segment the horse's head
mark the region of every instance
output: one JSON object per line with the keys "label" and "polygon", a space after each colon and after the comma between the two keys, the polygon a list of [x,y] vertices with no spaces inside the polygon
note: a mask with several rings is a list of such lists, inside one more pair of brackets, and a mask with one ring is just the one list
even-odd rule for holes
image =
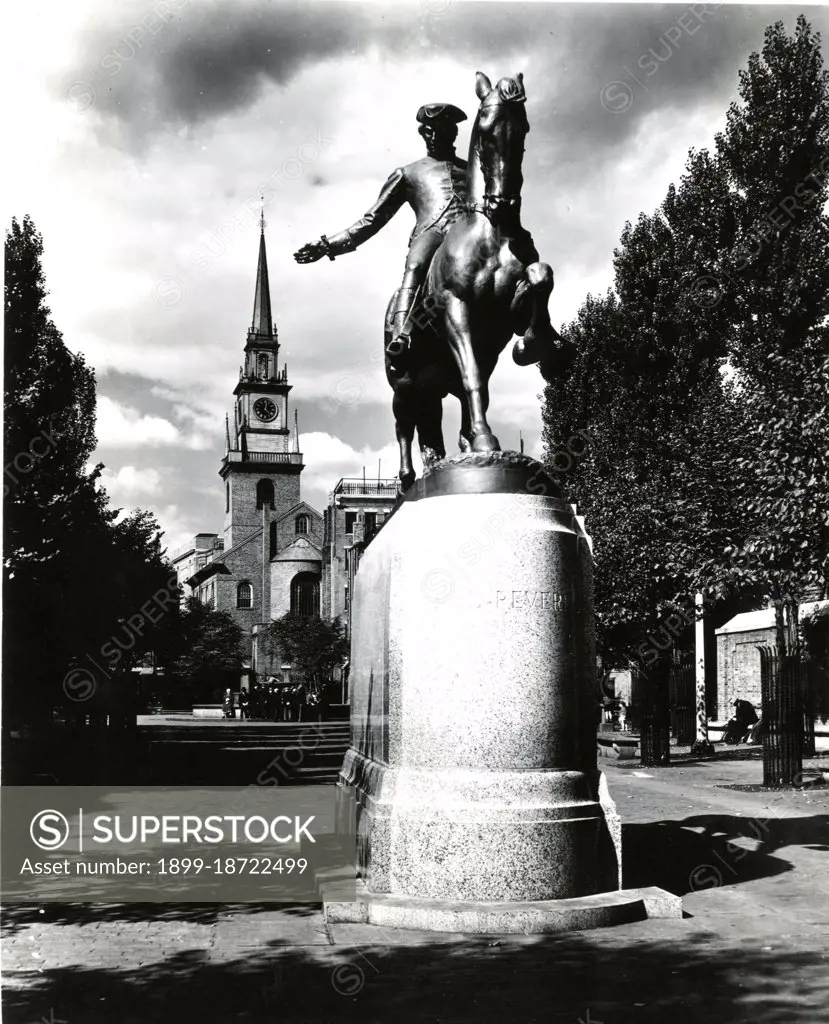
{"label": "horse's head", "polygon": [[526,100],[522,73],[512,78],[502,78],[494,88],[488,77],[479,71],[476,77],[476,93],[481,102],[472,134],[471,155],[478,165],[483,185],[481,198],[485,210],[493,218],[519,212],[521,187],[523,183],[522,166],[525,136],[530,130],[524,104]]}

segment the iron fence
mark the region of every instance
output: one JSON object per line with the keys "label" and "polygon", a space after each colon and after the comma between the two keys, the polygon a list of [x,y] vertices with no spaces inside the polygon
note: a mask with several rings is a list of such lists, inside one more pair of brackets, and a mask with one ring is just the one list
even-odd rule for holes
{"label": "iron fence", "polygon": [[[804,700],[807,678],[799,654],[782,654],[776,645],[758,645],[761,661],[761,692],[763,760],[763,781],[766,786],[788,785],[799,781],[802,773],[802,759],[807,746],[806,707],[812,701]],[[814,745],[814,718],[810,724],[812,749]]]}
{"label": "iron fence", "polygon": [[692,745],[696,738],[696,668],[693,653],[674,651],[669,672],[669,689],[671,733],[676,739],[678,745]]}
{"label": "iron fence", "polygon": [[668,662],[661,658],[647,672],[634,669],[632,673],[632,703],[634,711],[634,719],[638,727],[640,738],[640,762],[644,767],[668,764],[670,760],[670,716]]}

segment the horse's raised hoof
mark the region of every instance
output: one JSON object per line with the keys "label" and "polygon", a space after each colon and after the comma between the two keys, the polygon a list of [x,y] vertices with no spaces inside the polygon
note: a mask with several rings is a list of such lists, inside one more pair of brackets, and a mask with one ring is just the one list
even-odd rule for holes
{"label": "horse's raised hoof", "polygon": [[492,452],[501,450],[498,440],[492,432],[482,432],[474,437],[472,441],[472,452]]}
{"label": "horse's raised hoof", "polygon": [[401,488],[401,491],[405,493],[411,488],[415,481],[416,477],[414,470],[406,472],[400,472],[399,476]]}
{"label": "horse's raised hoof", "polygon": [[518,339],[514,345],[512,353],[514,362],[521,366],[531,365],[549,357],[554,357],[557,348],[560,347],[561,337],[551,324],[537,331],[531,327],[527,329],[523,337]]}
{"label": "horse's raised hoof", "polygon": [[513,359],[516,364],[520,366],[528,366],[538,361],[539,357],[534,346],[530,346],[524,338],[519,338],[514,345],[512,352]]}

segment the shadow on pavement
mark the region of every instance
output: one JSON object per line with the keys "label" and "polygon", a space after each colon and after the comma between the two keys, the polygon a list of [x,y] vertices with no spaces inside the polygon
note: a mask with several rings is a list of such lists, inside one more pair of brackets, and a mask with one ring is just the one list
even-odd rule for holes
{"label": "shadow on pavement", "polygon": [[625,887],[657,885],[679,895],[708,888],[737,884],[790,871],[793,865],[772,853],[794,845],[820,850],[829,850],[829,816],[824,814],[805,817],[769,818],[713,814],[692,816],[680,821],[666,821],[623,826],[623,874]]}
{"label": "shadow on pavement", "polygon": [[[124,944],[102,960],[105,965],[120,960],[118,968],[92,963],[72,966],[16,972],[3,998],[5,1024],[36,1024],[41,1020],[71,1024],[178,1024],[182,1021],[332,1024],[386,1024],[410,1021],[444,1023],[513,1021],[523,1024],[660,1024],[673,1020],[686,1024],[814,1024],[829,1001],[827,947],[816,930],[795,953],[786,938],[767,934],[753,938],[705,931],[705,920],[656,921],[556,936],[459,936],[453,941],[377,929],[376,936],[360,926],[339,926],[338,944],[353,940],[357,945],[286,945],[282,936],[255,943],[257,913],[279,911],[304,918],[320,913],[315,904],[143,905],[122,906],[56,905],[7,909],[4,916],[11,933],[35,922],[83,925],[123,921],[126,927],[110,941]],[[625,885],[660,885],[678,894],[780,874],[792,867],[778,852],[793,844],[826,851],[829,816],[760,819],[707,813],[676,821],[626,825],[624,829]],[[230,914],[251,922],[251,948],[184,949],[138,964],[131,930],[147,920],[211,924]]]}
{"label": "shadow on pavement", "polygon": [[61,925],[84,925],[105,922],[141,923],[148,922],[176,922],[210,925],[221,917],[253,915],[266,911],[275,911],[296,917],[310,917],[320,912],[321,904],[304,902],[300,903],[225,903],[221,904],[181,903],[90,904],[84,903],[13,904],[4,907],[1,914],[3,935],[11,936],[30,925],[56,924]]}
{"label": "shadow on pavement", "polygon": [[629,928],[620,942],[609,928],[601,932],[498,940],[473,936],[452,944],[382,947],[279,947],[269,942],[250,954],[222,962],[208,962],[206,952],[181,952],[157,963],[120,970],[86,968],[33,972],[28,990],[6,990],[4,1020],[9,1024],[32,1024],[43,1019],[79,1024],[147,1024],[180,1024],[181,1020],[215,1022],[356,1022],[374,1024],[404,1021],[433,1022],[520,1022],[618,1024],[662,1024],[669,1019],[688,1024],[813,1024],[829,996],[829,978],[821,951],[792,953],[780,948],[767,952],[740,942],[727,946],[687,922],[687,931],[673,931],[668,940],[648,937],[648,921],[632,937]]}

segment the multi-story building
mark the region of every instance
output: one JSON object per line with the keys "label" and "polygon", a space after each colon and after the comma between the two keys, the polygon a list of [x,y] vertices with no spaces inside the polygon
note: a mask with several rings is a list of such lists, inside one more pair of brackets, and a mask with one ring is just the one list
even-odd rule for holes
{"label": "multi-story building", "polygon": [[224,540],[214,533],[199,533],[194,538],[171,555],[171,561],[177,573],[178,582],[182,589],[182,603],[193,591],[186,582],[209,561],[216,557],[224,548]]}
{"label": "multi-story building", "polygon": [[343,478],[338,482],[329,498],[329,504],[325,513],[322,558],[322,616],[330,620],[342,617],[350,631],[349,612],[355,572],[363,549],[396,504],[399,488],[397,479]]}

